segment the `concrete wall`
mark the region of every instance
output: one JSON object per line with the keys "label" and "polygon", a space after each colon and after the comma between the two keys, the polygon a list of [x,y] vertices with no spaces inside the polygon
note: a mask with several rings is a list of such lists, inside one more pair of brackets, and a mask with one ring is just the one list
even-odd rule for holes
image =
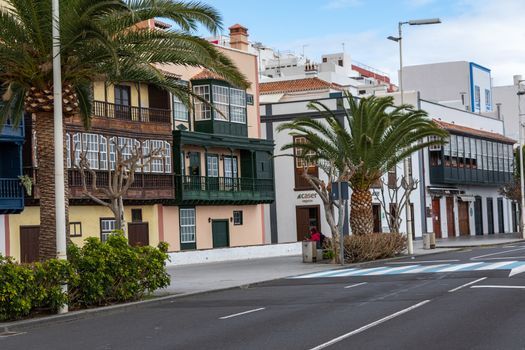
{"label": "concrete wall", "polygon": [[[496,104],[501,103],[500,109],[501,117],[504,121],[505,128],[505,135],[515,140],[519,140],[518,116],[519,112],[518,105],[517,86],[513,85],[503,86],[493,87],[493,95],[494,111],[497,107]],[[521,97],[521,106],[522,112],[525,112],[525,97]]]}
{"label": "concrete wall", "polygon": [[193,264],[219,262],[222,261],[231,261],[284,256],[301,255],[301,242],[295,242],[292,243],[252,246],[244,247],[226,248],[170,253],[170,260],[167,264],[170,266],[176,266]]}
{"label": "concrete wall", "polygon": [[7,251],[8,241],[6,240],[6,236],[7,238],[9,233],[8,231],[6,235],[6,229],[5,225],[6,221],[6,215],[0,215],[0,255],[6,256],[7,255]]}

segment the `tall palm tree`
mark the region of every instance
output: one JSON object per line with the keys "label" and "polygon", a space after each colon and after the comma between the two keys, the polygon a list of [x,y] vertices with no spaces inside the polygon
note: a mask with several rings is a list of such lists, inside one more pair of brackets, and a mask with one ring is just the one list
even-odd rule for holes
{"label": "tall palm tree", "polygon": [[[285,124],[281,128],[291,130],[292,134],[304,136],[307,140],[306,144],[296,145],[304,149],[317,152],[316,160],[334,161],[343,173],[347,169],[352,169],[348,178],[352,190],[350,219],[351,229],[354,234],[366,234],[373,232],[372,196],[370,189],[388,170],[417,151],[429,146],[444,143],[448,133],[429,119],[425,111],[413,109],[410,105],[395,106],[393,96],[380,97],[372,96],[358,100],[346,91],[344,100],[346,107],[343,112],[343,119],[338,119],[335,113],[321,102],[311,102],[309,107],[321,113],[324,119],[300,118]],[[295,145],[285,145],[284,150]]]}
{"label": "tall palm tree", "polygon": [[[79,113],[86,128],[90,126],[92,97],[90,92],[93,80],[101,80],[113,83],[124,81],[140,82],[153,85],[171,92],[188,104],[192,93],[185,87],[166,77],[156,68],[156,64],[176,64],[185,66],[204,67],[218,74],[234,85],[245,87],[249,84],[229,58],[222,54],[210,43],[194,34],[198,27],[202,26],[214,33],[222,26],[220,15],[213,8],[199,2],[183,2],[167,0],[60,0],[60,34],[64,117]],[[40,194],[40,258],[45,259],[56,256],[55,238],[53,118],[52,41],[52,12],[50,0],[4,0],[6,5],[0,8],[0,77],[3,105],[0,111],[0,126],[9,118],[17,125],[25,112],[34,114],[37,140],[38,166],[38,179]],[[147,28],[140,23],[156,17],[166,18],[175,24],[174,29],[164,31]],[[66,198],[68,185],[66,176]]]}

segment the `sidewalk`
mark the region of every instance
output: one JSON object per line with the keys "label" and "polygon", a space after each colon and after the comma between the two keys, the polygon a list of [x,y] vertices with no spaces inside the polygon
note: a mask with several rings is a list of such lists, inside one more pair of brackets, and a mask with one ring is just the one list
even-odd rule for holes
{"label": "sidewalk", "polygon": [[[438,239],[436,241],[436,247],[441,248],[459,248],[474,247],[496,245],[506,244],[510,244],[525,241],[522,237],[521,233],[505,233],[503,234],[497,234],[474,236],[461,236],[452,238]],[[422,240],[421,243],[422,246]]]}

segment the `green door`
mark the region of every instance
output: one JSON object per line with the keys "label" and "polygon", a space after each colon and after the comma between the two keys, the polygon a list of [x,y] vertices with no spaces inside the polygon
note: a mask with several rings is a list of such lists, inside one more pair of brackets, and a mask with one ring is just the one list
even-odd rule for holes
{"label": "green door", "polygon": [[190,175],[185,183],[185,189],[190,190],[198,191],[202,190],[201,185],[201,181],[200,158],[200,152],[190,152],[189,155],[189,175]]}
{"label": "green door", "polygon": [[228,224],[229,226],[228,220],[213,220],[212,223],[213,246],[213,248],[229,247],[229,235]]}

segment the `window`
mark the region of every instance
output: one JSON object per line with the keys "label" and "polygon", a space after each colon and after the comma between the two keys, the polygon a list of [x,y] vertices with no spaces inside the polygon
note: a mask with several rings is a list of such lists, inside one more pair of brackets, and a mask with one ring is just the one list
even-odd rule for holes
{"label": "window", "polygon": [[488,170],[493,170],[494,166],[493,157],[493,153],[492,142],[488,141],[487,144],[488,149],[487,153],[488,157]]}
{"label": "window", "polygon": [[132,149],[134,142],[133,143],[134,140],[130,138],[124,137],[118,137],[118,146],[120,150],[121,148],[122,154],[122,159],[125,160],[130,158],[132,154]]}
{"label": "window", "polygon": [[225,156],[223,161],[224,163],[224,170],[225,184],[229,190],[230,189],[231,189],[236,182],[236,180],[238,176],[238,172],[237,157]]}
{"label": "window", "polygon": [[131,209],[132,222],[142,222],[142,209]]}
{"label": "window", "polygon": [[115,85],[114,87],[115,103],[117,105],[130,106],[130,86],[120,85]]}
{"label": "window", "polygon": [[482,161],[483,165],[482,169],[484,170],[488,170],[488,159],[487,142],[486,140],[482,140],[481,142],[482,148],[481,155],[482,153]]}
{"label": "window", "polygon": [[184,156],[185,156],[184,152],[182,150],[180,158],[181,160],[180,164],[181,168],[181,173],[179,174],[184,175],[185,175],[185,160]]}
{"label": "window", "polygon": [[474,98],[475,102],[475,106],[474,111],[479,111],[480,109],[480,87],[476,85],[475,88],[475,94]]}
{"label": "window", "polygon": [[457,167],[458,146],[457,141],[457,137],[456,135],[452,135],[450,136],[451,154],[451,166],[453,167]]}
{"label": "window", "polygon": [[188,109],[187,107],[177,96],[173,95],[172,104],[173,102],[173,116],[174,120],[183,121],[188,121]]}
{"label": "window", "polygon": [[81,144],[81,134],[79,133],[77,133],[73,135],[73,139],[74,159],[74,163],[75,165],[79,165],[80,157],[81,151],[82,153]]}
{"label": "window", "polygon": [[218,162],[218,156],[214,155],[208,155],[207,158],[207,176],[210,177],[218,177],[219,175]]}
{"label": "window", "polygon": [[484,164],[482,160],[482,141],[478,139],[476,141],[476,155],[477,165],[478,169],[483,169]]}
{"label": "window", "polygon": [[[296,168],[303,168],[307,165],[308,167],[316,166],[311,162],[308,162],[308,165],[307,160],[302,157],[306,158],[315,156],[315,152],[312,150],[308,150],[303,157],[303,152],[304,150],[299,146],[295,148],[295,158]],[[295,137],[294,139],[294,143],[299,145],[301,144],[305,144],[307,141],[305,137]]]}
{"label": "window", "polygon": [[196,240],[195,208],[180,208],[180,239],[181,243],[194,243]]}
{"label": "window", "polygon": [[230,89],[231,113],[231,121],[238,123],[246,123],[246,95],[245,91],[237,89],[232,88]]}
{"label": "window", "polygon": [[172,163],[171,156],[171,146],[169,142],[165,141],[164,142],[164,172],[167,173],[171,173],[172,171],[171,167]]}
{"label": "window", "polygon": [[[144,156],[146,156],[150,154],[150,142],[149,140],[145,140],[142,144],[142,151]],[[147,164],[142,167],[143,170],[141,171],[148,173],[149,173],[151,168],[149,162],[147,162]]]}
{"label": "window", "polygon": [[70,232],[70,236],[73,237],[81,237],[82,235],[82,229],[81,222],[70,222],[69,224]]}
{"label": "window", "polygon": [[115,137],[111,137],[109,140],[109,158],[110,168],[111,170],[115,170],[116,160],[116,154],[117,138]]}
{"label": "window", "polygon": [[229,94],[229,88],[224,86],[214,85],[212,86],[213,96],[213,103],[216,110],[215,113],[215,120],[227,121],[230,119],[229,112],[230,97]]}
{"label": "window", "polygon": [[252,94],[246,94],[246,103],[249,105],[254,105],[254,95]]}
{"label": "window", "polygon": [[492,110],[491,99],[491,95],[490,90],[486,89],[485,90],[485,103],[487,112]]}
{"label": "window", "polygon": [[100,226],[101,230],[100,237],[102,242],[108,241],[107,240],[109,236],[115,229],[115,223],[116,223],[114,219],[100,219]]}
{"label": "window", "polygon": [[94,134],[84,133],[82,136],[82,151],[86,153],[86,157],[90,167],[93,169],[99,169],[98,155],[99,157],[99,139],[98,135]]}
{"label": "window", "polygon": [[[197,120],[207,120],[211,119],[211,107],[203,102],[197,99],[194,100],[195,118]],[[199,86],[194,86],[193,89],[194,93],[199,96],[206,101],[210,102],[210,89],[209,85],[201,85]]]}
{"label": "window", "polygon": [[[161,173],[164,171],[163,162],[164,164],[163,157],[164,156],[155,156],[157,157],[153,157],[150,164],[151,168],[151,172],[156,173]],[[164,153],[164,142],[160,140],[150,140],[150,148],[151,148],[150,152],[152,152],[156,150],[161,150],[161,154]]]}
{"label": "window", "polygon": [[464,167],[464,137],[462,136],[457,136],[457,140],[458,158],[458,163],[459,167]]}
{"label": "window", "polygon": [[243,223],[243,211],[233,211],[233,221],[234,225],[242,225]]}
{"label": "window", "polygon": [[107,138],[101,135],[100,136],[100,146],[99,148],[100,152],[99,169],[103,170],[107,170],[108,168],[108,163],[107,142]]}
{"label": "window", "polygon": [[71,163],[71,139],[70,134],[66,134],[66,162],[67,168],[71,168],[72,164]]}

